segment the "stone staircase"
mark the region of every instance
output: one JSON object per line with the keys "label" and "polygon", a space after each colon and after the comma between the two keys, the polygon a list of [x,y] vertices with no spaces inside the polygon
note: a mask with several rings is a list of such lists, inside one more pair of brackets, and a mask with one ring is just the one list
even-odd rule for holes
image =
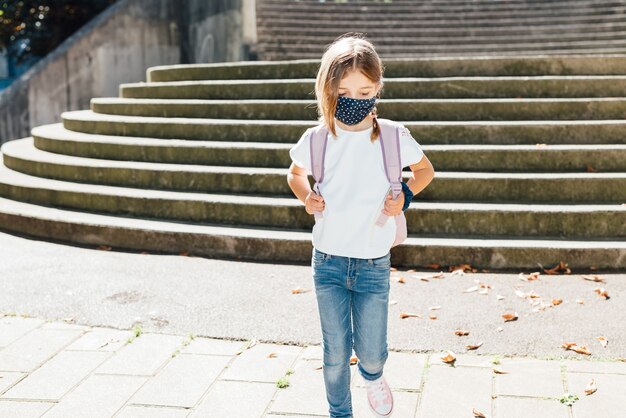
{"label": "stone staircase", "polygon": [[[314,221],[287,186],[288,151],[305,129],[316,124],[315,103],[311,94],[319,60],[301,60],[289,62],[246,62],[149,67],[146,82],[121,84],[119,97],[92,98],[90,109],[61,113],[62,122],[34,127],[31,137],[5,142],[0,149],[0,229],[30,236],[93,247],[105,245],[121,250],[173,253],[188,251],[191,255],[288,263],[309,263],[311,254],[310,232]],[[391,251],[394,266],[456,265],[464,262],[485,269],[536,269],[566,262],[572,269],[626,269],[626,108],[626,55],[393,59],[386,60],[385,87],[378,114],[405,123],[437,170],[430,186],[417,196],[406,213],[410,239]]]}
{"label": "stone staircase", "polygon": [[394,0],[388,3],[369,1],[351,1],[339,4],[332,0],[257,0],[257,17],[258,43],[256,53],[260,60],[279,60],[313,58],[320,58],[325,46],[333,41],[339,34],[350,31],[365,32],[383,58],[406,57],[498,55],[575,54],[605,54],[626,52],[626,1],[570,0],[555,1],[511,0]]}

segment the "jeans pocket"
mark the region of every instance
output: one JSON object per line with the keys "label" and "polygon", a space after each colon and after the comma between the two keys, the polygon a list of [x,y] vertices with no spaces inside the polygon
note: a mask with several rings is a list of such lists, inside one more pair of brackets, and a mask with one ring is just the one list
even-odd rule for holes
{"label": "jeans pocket", "polygon": [[371,259],[374,267],[382,269],[390,269],[391,265],[390,260],[391,255],[390,252],[386,255],[378,258],[375,258]]}
{"label": "jeans pocket", "polygon": [[330,257],[330,255],[326,253],[320,251],[316,249],[314,249],[312,257],[312,265],[316,267],[318,267],[324,265]]}

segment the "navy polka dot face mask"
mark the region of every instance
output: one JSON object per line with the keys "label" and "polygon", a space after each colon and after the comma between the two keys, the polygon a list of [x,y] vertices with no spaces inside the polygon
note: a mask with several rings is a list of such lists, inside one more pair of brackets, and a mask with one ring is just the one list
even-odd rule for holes
{"label": "navy polka dot face mask", "polygon": [[335,114],[336,118],[345,124],[350,125],[355,125],[362,121],[371,111],[375,105],[376,101],[376,96],[369,99],[354,99],[342,96],[338,96],[337,108]]}

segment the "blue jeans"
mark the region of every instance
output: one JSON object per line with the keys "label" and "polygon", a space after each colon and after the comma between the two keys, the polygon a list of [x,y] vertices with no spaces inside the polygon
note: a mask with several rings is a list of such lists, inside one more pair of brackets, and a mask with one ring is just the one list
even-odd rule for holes
{"label": "blue jeans", "polygon": [[380,258],[365,259],[339,256],[324,253],[313,247],[312,262],[313,276],[322,330],[323,364],[323,374],[327,399],[331,418],[352,417],[352,408],[350,386],[351,375],[349,362],[354,342],[354,351],[359,360],[357,367],[363,378],[367,380],[375,380],[383,374],[383,368],[388,356],[387,345],[387,325],[390,282],[390,253]]}

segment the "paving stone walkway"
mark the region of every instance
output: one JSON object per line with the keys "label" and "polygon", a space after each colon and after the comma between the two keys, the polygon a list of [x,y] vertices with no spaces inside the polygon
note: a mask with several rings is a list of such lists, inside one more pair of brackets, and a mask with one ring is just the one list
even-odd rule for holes
{"label": "paving stone walkway", "polygon": [[[322,374],[322,347],[267,344],[255,340],[243,341],[222,340],[186,335],[174,335],[80,325],[57,320],[9,315],[0,318],[0,417],[5,418],[94,418],[103,417],[130,418],[235,417],[239,418],[318,417],[328,416]],[[512,418],[532,417],[537,418],[622,418],[626,399],[626,361],[551,360],[458,354],[454,365],[445,364],[441,358],[447,353],[411,353],[391,351],[385,369],[385,374],[394,392],[396,418],[441,418],[473,417],[473,408],[489,417]],[[355,365],[351,367],[354,416],[358,418],[372,417],[367,407],[362,379]],[[579,398],[570,407],[559,400],[566,394],[575,395]],[[584,391],[593,379],[597,388],[594,394],[586,395]],[[279,388],[285,380],[290,384]]]}

